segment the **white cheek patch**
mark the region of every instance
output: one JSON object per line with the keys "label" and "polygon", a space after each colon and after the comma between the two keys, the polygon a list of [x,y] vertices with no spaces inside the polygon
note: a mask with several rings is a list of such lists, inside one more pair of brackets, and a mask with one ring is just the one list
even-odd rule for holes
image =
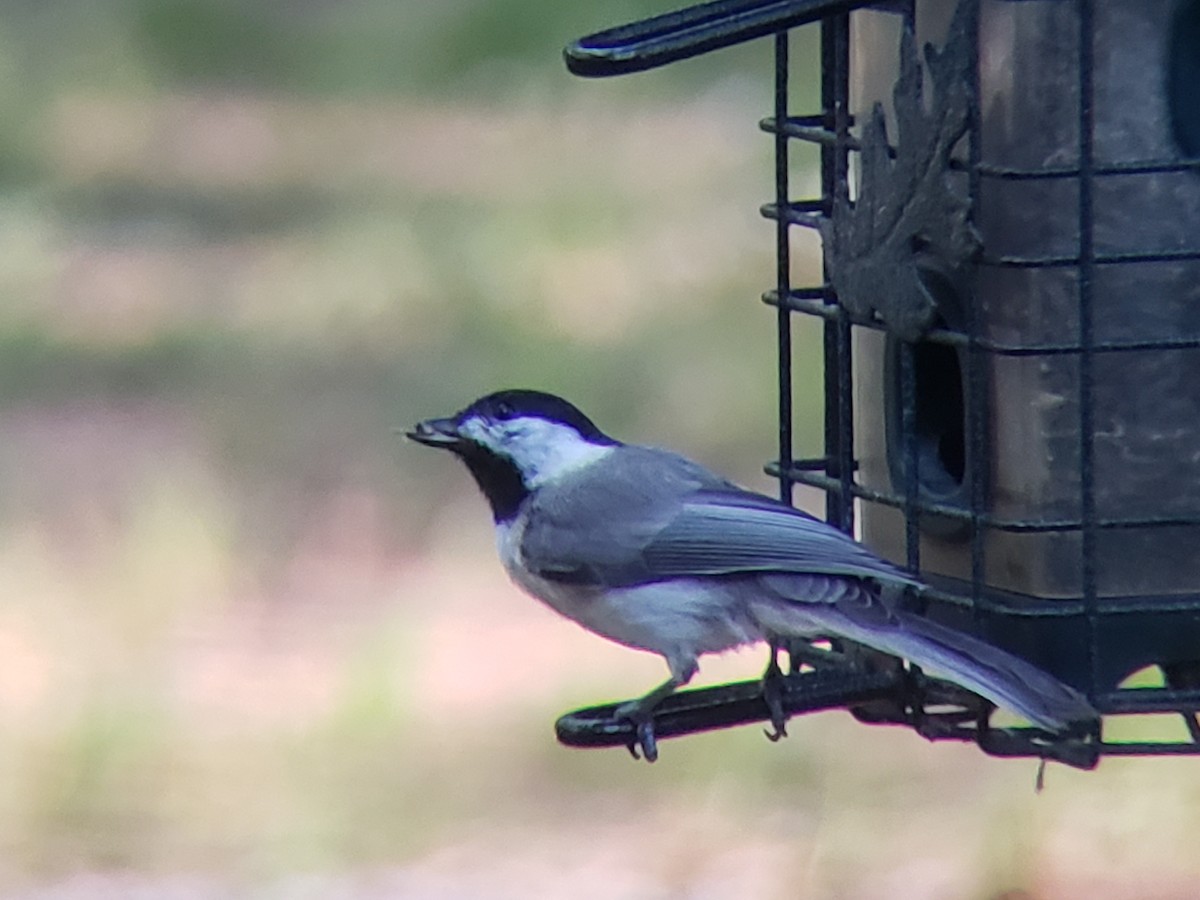
{"label": "white cheek patch", "polygon": [[521,417],[505,421],[489,422],[478,419],[471,419],[461,424],[460,431],[465,436],[498,454],[510,458],[521,472],[526,485],[531,489],[561,477],[568,472],[594,462],[610,453],[614,447],[593,444],[582,438],[575,429],[563,424],[533,417]]}

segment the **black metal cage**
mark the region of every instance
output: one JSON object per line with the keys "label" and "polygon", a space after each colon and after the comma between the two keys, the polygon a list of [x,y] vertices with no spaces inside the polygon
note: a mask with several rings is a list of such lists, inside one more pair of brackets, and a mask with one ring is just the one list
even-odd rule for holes
{"label": "black metal cage", "polygon": [[[1086,692],[1105,717],[1101,734],[1068,742],[1030,728],[995,726],[981,706],[922,674],[848,669],[797,658],[786,701],[789,712],[847,705],[866,721],[908,724],[930,738],[970,739],[994,754],[1050,757],[1089,767],[1103,754],[1200,754],[1200,165],[1200,0],[775,0],[720,0],[583,38],[566,50],[567,66],[578,75],[599,76],[642,70],[755,38],[774,42],[774,110],[762,123],[775,147],[775,197],[761,211],[776,225],[777,282],[763,297],[778,313],[779,460],[769,465],[787,501],[801,482],[825,491],[827,519],[928,581],[924,612],[1020,655]],[[792,332],[797,315],[820,319],[824,352],[825,453],[814,460],[793,457]],[[658,733],[668,735],[766,718],[756,687],[750,683],[681,694],[662,710]],[[789,32],[810,23],[820,28],[820,109],[796,112],[789,102],[789,83],[817,65],[790,57]],[[574,744],[622,744],[629,736],[599,708],[560,719],[559,738]],[[818,229],[826,252],[824,284],[795,284],[790,256],[793,229]],[[819,147],[821,196],[793,198],[788,158],[799,143]],[[1135,728],[1120,740],[1113,716],[1166,713],[1168,731]]]}

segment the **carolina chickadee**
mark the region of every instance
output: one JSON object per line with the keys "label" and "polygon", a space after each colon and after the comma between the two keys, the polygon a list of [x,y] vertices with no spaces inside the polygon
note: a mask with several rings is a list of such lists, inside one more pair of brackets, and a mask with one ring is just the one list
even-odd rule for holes
{"label": "carolina chickadee", "polygon": [[[452,417],[422,421],[407,435],[415,441],[454,452],[466,465],[492,508],[499,554],[510,577],[526,591],[589,630],[622,644],[663,655],[671,678],[645,696],[619,708],[616,714],[649,729],[655,706],[696,674],[699,656],[767,639],[774,648],[794,638],[844,638],[938,671],[952,681],[1052,732],[1095,720],[1097,713],[1080,693],[1027,662],[971,636],[896,607],[890,598],[921,582],[829,525],[773,498],[746,491],[682,456],[660,449],[622,443],[602,433],[583,413],[562,398],[536,391],[510,390],[486,395]],[[775,724],[777,735],[784,731],[781,711]]]}

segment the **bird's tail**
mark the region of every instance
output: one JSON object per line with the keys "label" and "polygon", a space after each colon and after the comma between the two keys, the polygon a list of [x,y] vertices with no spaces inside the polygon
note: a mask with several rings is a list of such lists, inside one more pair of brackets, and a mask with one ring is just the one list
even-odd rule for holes
{"label": "bird's tail", "polygon": [[911,613],[899,613],[896,637],[891,649],[879,647],[929,668],[968,689],[1048,730],[1059,731],[1099,718],[1096,710],[1082,693],[1021,658],[972,636]]}
{"label": "bird's tail", "polygon": [[[857,603],[820,604],[789,602],[771,604],[776,608],[770,616],[769,630],[781,635],[812,636],[814,632],[849,639],[885,653],[904,658],[1019,715],[1038,726],[1056,732],[1097,720],[1098,714],[1084,695],[1028,662],[975,637],[906,611],[883,610],[878,601],[860,608]],[[779,628],[793,618],[795,627]]]}

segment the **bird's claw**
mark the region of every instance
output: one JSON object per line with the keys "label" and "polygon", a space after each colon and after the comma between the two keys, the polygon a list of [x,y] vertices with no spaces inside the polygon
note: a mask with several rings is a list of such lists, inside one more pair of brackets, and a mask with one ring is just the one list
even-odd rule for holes
{"label": "bird's claw", "polygon": [[782,701],[782,683],[783,675],[772,656],[771,663],[763,677],[762,686],[762,696],[770,716],[771,729],[764,729],[764,733],[770,741],[775,742],[787,736],[786,724],[787,720]]}
{"label": "bird's claw", "polygon": [[635,729],[634,736],[626,746],[635,760],[645,759],[649,763],[655,762],[658,757],[657,743],[652,720],[648,718],[638,721],[634,721]]}
{"label": "bird's claw", "polygon": [[658,757],[657,743],[653,720],[653,705],[648,709],[644,697],[640,700],[631,701],[620,706],[613,713],[614,718],[627,721],[634,726],[634,732],[626,746],[635,760],[644,759],[652,764]]}
{"label": "bird's claw", "polygon": [[770,714],[770,729],[764,729],[764,733],[770,741],[776,742],[788,735],[786,727],[787,717],[783,709],[779,688],[777,684],[765,682],[763,688],[763,698]]}

